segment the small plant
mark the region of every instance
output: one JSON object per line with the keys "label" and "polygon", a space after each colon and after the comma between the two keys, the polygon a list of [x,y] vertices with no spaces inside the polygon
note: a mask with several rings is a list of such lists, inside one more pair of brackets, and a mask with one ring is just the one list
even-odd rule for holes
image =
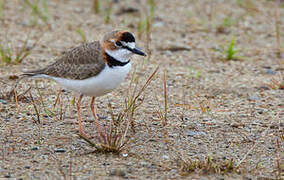
{"label": "small plant", "polygon": [[100,0],[93,0],[93,9],[95,13],[95,14],[99,14],[100,12]]}
{"label": "small plant", "polygon": [[229,60],[233,60],[235,57],[235,55],[237,51],[235,50],[234,49],[234,38],[232,38],[230,42],[226,51],[224,51],[226,54],[226,59]]}
{"label": "small plant", "polygon": [[[87,137],[80,135],[79,136],[87,142],[90,146],[94,147],[97,151],[106,153],[110,152],[117,153],[121,152],[122,150],[128,142],[127,135],[129,129],[133,120],[133,116],[134,112],[138,106],[142,104],[143,103],[137,103],[137,101],[146,89],[157,72],[159,68],[156,68],[136,95],[133,95],[131,102],[130,100],[129,102],[124,110],[118,114],[117,119],[113,113],[112,108],[110,104],[108,105],[110,114],[112,120],[110,126],[106,129],[103,130],[104,133],[98,133],[99,138],[98,139],[99,144],[92,141],[92,140]],[[125,116],[129,116],[128,117],[126,121]],[[131,114],[131,116],[128,115]]]}
{"label": "small plant", "polygon": [[192,67],[188,67],[188,75],[190,78],[193,77],[197,79],[201,78],[202,74],[202,73],[200,69],[196,69]]}
{"label": "small plant", "polygon": [[206,100],[198,101],[199,106],[202,113],[207,113],[207,114],[211,112],[212,108],[211,110],[211,105],[209,100],[207,98]]}
{"label": "small plant", "polygon": [[225,17],[223,20],[223,25],[224,27],[228,27],[232,26],[235,22],[231,17]]}
{"label": "small plant", "polygon": [[87,42],[85,34],[80,28],[76,28],[74,31],[81,37],[81,41],[84,43]]}
{"label": "small plant", "polygon": [[36,83],[35,87],[40,98],[40,101],[43,107],[43,109],[46,115],[50,117],[55,116],[55,114],[50,110],[46,108],[45,102],[43,97],[38,87],[37,80]]}
{"label": "small plant", "polygon": [[138,38],[142,39],[141,38],[144,30],[144,25],[145,27],[144,23],[145,24],[143,19],[141,16],[140,18],[137,25]]}
{"label": "small plant", "polygon": [[110,21],[110,17],[112,12],[112,2],[110,1],[108,1],[108,6],[106,11],[105,22],[107,25]]}
{"label": "small plant", "polygon": [[151,55],[150,47],[151,37],[151,28],[154,16],[155,6],[155,1],[153,0],[148,0],[147,3],[148,6],[146,7],[144,11],[145,11],[145,19],[144,16],[140,15],[140,18],[138,22],[137,27],[138,37],[141,38],[143,33],[145,32],[146,34],[146,50],[148,55],[148,59],[150,59]]}
{"label": "small plant", "polygon": [[11,49],[9,46],[6,50],[0,43],[0,63],[3,64],[3,63],[8,64],[17,64],[22,62],[26,57],[30,55],[31,50],[34,46],[33,47],[29,47],[27,46],[28,38],[27,38],[24,43],[20,50],[15,52],[15,54],[13,54]]}
{"label": "small plant", "polygon": [[153,0],[148,0],[149,10],[150,8],[149,12],[150,11],[149,19],[151,23],[152,22],[154,17],[155,3],[155,1]]}
{"label": "small plant", "polygon": [[4,49],[2,45],[0,45],[0,54],[1,62],[7,63],[11,63],[12,59],[12,55],[11,50],[9,47],[7,50]]}
{"label": "small plant", "polygon": [[3,15],[3,11],[5,3],[6,3],[5,0],[0,0],[0,17],[1,19]]}
{"label": "small plant", "polygon": [[164,116],[162,123],[163,126],[166,126],[167,122],[167,116],[168,106],[168,102],[167,98],[168,100],[167,91],[167,84],[166,69],[164,72],[163,84],[164,90],[164,114],[163,118]]}
{"label": "small plant", "polygon": [[216,160],[209,156],[208,156],[202,160],[194,159],[196,160],[188,159],[180,159],[178,162],[178,167],[180,175],[185,176],[187,176],[192,173],[197,172],[195,173],[208,174],[225,174],[230,172],[237,171],[237,168],[235,168],[235,163],[233,159],[232,158],[228,160]]}
{"label": "small plant", "polygon": [[[279,14],[277,6],[275,9],[275,16],[274,14],[275,22],[275,26],[276,36],[276,40],[277,46],[276,53],[279,58],[281,58],[281,54],[282,46],[280,38],[281,35],[280,34],[279,22],[280,24],[279,18]],[[280,1],[278,1],[279,6],[280,5]]]}
{"label": "small plant", "polygon": [[278,169],[274,172],[276,172],[276,179],[280,179],[278,180],[282,179],[282,175],[281,175],[284,169],[284,164],[282,161],[281,163],[281,158],[279,154],[280,151],[281,153],[281,148],[280,144],[279,140],[280,142],[280,138],[277,138],[276,140],[277,148],[277,152],[276,165],[276,169]]}
{"label": "small plant", "polygon": [[236,1],[238,6],[244,9],[250,13],[257,12],[259,11],[257,7],[254,2],[256,1],[248,0],[238,0]]}
{"label": "small plant", "polygon": [[234,60],[238,60],[242,58],[240,56],[236,56],[236,55],[238,51],[239,50],[236,50],[234,46],[235,44],[234,38],[233,36],[231,40],[227,46],[227,48],[226,48],[222,46],[221,47],[220,46],[221,50],[219,50],[223,55],[222,59],[227,61]]}
{"label": "small plant", "polygon": [[[31,14],[34,18],[32,21],[32,24],[36,24],[37,23],[37,19],[35,18],[40,18],[45,24],[48,24],[48,7],[46,1],[47,0],[33,0],[33,2],[32,2],[29,0],[24,0],[24,5],[25,5],[31,9]],[[40,7],[39,6],[39,2],[41,2],[42,8],[43,9],[42,11]]]}
{"label": "small plant", "polygon": [[280,73],[281,74],[275,75],[277,76],[272,78],[270,83],[267,84],[267,86],[274,90],[278,89],[283,90],[284,90],[284,75]]}

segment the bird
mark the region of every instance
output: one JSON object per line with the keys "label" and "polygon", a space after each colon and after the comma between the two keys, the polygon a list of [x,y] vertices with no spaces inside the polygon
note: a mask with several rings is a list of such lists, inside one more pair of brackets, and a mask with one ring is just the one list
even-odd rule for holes
{"label": "bird", "polygon": [[55,62],[43,68],[36,70],[27,71],[22,74],[24,77],[41,78],[49,79],[54,81],[64,88],[78,93],[79,95],[76,105],[78,117],[79,131],[80,135],[87,136],[83,129],[80,111],[81,101],[84,96],[92,96],[90,107],[94,118],[97,130],[101,134],[103,134],[98,121],[98,117],[95,111],[94,103],[96,97],[102,96],[116,89],[125,79],[131,68],[131,56],[134,55],[146,56],[146,53],[136,46],[134,35],[130,32],[125,30],[113,30],[115,31],[108,32],[103,36],[102,40],[82,44],[66,51],[60,56],[55,59]]}

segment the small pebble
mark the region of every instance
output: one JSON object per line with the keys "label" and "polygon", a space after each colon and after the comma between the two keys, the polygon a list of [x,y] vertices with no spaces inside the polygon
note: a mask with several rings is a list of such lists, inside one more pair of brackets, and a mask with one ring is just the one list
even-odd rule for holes
{"label": "small pebble", "polygon": [[259,90],[269,90],[269,87],[265,86],[260,86],[256,88]]}
{"label": "small pebble", "polygon": [[143,160],[140,164],[144,167],[146,167],[148,163],[144,161]]}
{"label": "small pebble", "polygon": [[193,131],[187,130],[185,132],[186,136],[190,136],[201,135],[206,135],[206,133],[197,131]]}
{"label": "small pebble", "polygon": [[258,114],[263,114],[264,110],[260,109],[258,109],[256,110]]}
{"label": "small pebble", "polygon": [[252,95],[247,98],[248,100],[253,101],[259,100],[259,99],[258,95],[254,94],[255,95]]}
{"label": "small pebble", "polygon": [[0,98],[0,103],[4,104],[8,104],[7,103],[5,100],[1,99]]}
{"label": "small pebble", "polygon": [[122,154],[123,157],[125,158],[129,155],[126,153]]}
{"label": "small pebble", "polygon": [[34,147],[30,150],[35,150],[33,151],[38,150],[39,150],[39,147],[36,146]]}
{"label": "small pebble", "polygon": [[54,152],[58,153],[62,153],[66,152],[66,150],[62,148],[57,148],[59,149],[54,149]]}
{"label": "small pebble", "polygon": [[162,158],[165,159],[169,159],[169,156],[167,155],[163,155]]}
{"label": "small pebble", "polygon": [[125,171],[124,171],[120,169],[113,169],[112,171],[111,169],[110,176],[112,176],[125,177],[126,175]]}
{"label": "small pebble", "polygon": [[7,178],[11,178],[11,175],[8,174],[3,177]]}
{"label": "small pebble", "polygon": [[276,74],[276,72],[271,69],[266,69],[266,73],[272,75]]}

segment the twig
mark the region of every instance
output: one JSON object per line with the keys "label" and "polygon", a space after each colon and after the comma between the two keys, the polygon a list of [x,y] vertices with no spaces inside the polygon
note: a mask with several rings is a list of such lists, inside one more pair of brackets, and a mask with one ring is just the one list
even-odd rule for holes
{"label": "twig", "polygon": [[17,111],[19,111],[18,105],[19,107],[18,102],[18,98],[17,94],[16,89],[13,89],[14,95],[15,100],[16,104]]}
{"label": "twig", "polygon": [[279,22],[279,14],[277,5],[281,3],[280,2],[281,1],[276,2],[275,11],[275,26],[276,34],[277,50],[277,54],[280,58],[281,54],[281,48],[280,37]]}
{"label": "twig", "polygon": [[39,125],[41,121],[40,120],[40,116],[37,108],[35,104],[35,102],[31,93],[30,91],[29,94],[34,108],[37,116],[37,121],[36,121]]}
{"label": "twig", "polygon": [[[280,157],[278,151],[277,152],[277,161],[276,159],[278,172],[277,175],[278,177],[277,178],[281,179],[281,168]],[[279,139],[278,137],[276,140],[278,150],[280,150],[280,146]]]}
{"label": "twig", "polygon": [[78,134],[80,138],[81,138],[87,142],[93,147],[95,147],[98,151],[100,149],[96,144],[89,139],[83,135],[82,134]]}
{"label": "twig", "polygon": [[[239,168],[241,164],[245,161],[247,157],[255,148],[260,142],[259,140],[258,142],[258,138],[254,144],[245,155],[239,162],[236,167],[237,168]],[[259,138],[259,139],[263,137],[265,135],[266,135],[267,132],[270,126],[270,124],[264,132],[263,130],[263,132]]]}
{"label": "twig", "polygon": [[166,70],[164,70],[164,80],[163,78],[164,82],[163,81],[164,85],[164,120],[163,125],[164,127],[167,123],[167,108],[168,110],[167,105],[167,87],[166,80],[167,82],[166,75]]}
{"label": "twig", "polygon": [[145,89],[147,88],[154,76],[157,72],[159,68],[159,65],[149,77],[146,82],[143,86],[139,91],[138,93],[134,98],[130,105],[126,108],[121,116],[122,119],[126,113],[132,108],[136,101],[140,96]]}

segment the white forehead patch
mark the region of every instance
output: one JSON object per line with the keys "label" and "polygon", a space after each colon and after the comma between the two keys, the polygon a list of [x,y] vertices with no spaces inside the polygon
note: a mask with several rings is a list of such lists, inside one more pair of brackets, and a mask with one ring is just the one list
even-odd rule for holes
{"label": "white forehead patch", "polygon": [[127,46],[132,49],[135,48],[135,42],[125,42],[121,41],[121,43],[125,46]]}
{"label": "white forehead patch", "polygon": [[127,46],[131,48],[131,49],[135,48],[135,42],[127,42],[127,44],[126,42]]}

